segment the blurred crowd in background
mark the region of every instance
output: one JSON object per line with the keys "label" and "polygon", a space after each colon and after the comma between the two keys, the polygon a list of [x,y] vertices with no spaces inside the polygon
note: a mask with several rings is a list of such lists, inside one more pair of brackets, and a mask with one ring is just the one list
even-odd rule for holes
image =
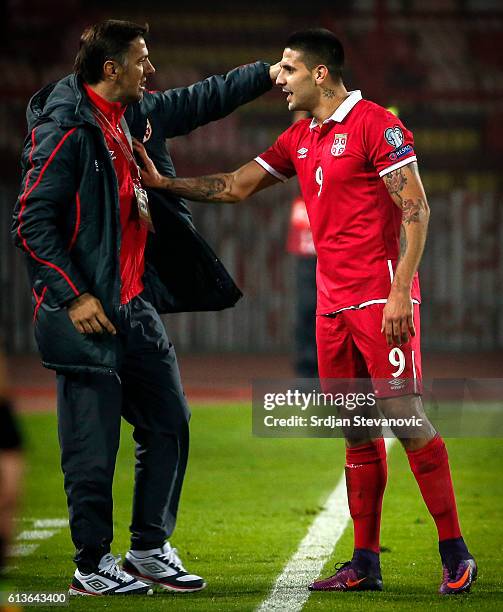
{"label": "blurred crowd in background", "polygon": [[[8,0],[1,3],[0,170],[0,331],[7,351],[21,353],[35,351],[31,327],[31,306],[24,268],[9,238],[10,215],[20,183],[19,155],[26,130],[24,114],[27,101],[38,88],[69,73],[83,27],[104,18],[117,18],[150,23],[149,53],[157,71],[149,85],[156,90],[186,85],[205,77],[260,58],[275,63],[281,56],[285,39],[294,30],[311,26],[329,27],[341,38],[346,49],[346,83],[349,89],[362,89],[363,96],[387,107],[394,106],[403,122],[414,132],[420,169],[432,209],[429,238],[421,269],[423,341],[425,348],[456,350],[495,350],[503,348],[503,214],[501,166],[503,155],[503,6],[496,0],[366,0],[322,2],[259,2],[174,3],[78,0]],[[196,223],[233,275],[246,296],[232,311],[182,314],[167,316],[168,331],[179,351],[285,352],[291,349],[295,298],[294,263],[286,248],[291,201],[298,194],[295,179],[237,206],[191,205]],[[169,143],[179,176],[232,170],[262,151],[292,122],[283,93],[277,89],[222,120]]]}

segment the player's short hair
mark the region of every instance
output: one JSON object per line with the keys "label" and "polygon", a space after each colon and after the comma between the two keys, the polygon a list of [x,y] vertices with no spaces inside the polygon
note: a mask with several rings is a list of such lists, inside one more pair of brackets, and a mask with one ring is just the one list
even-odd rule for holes
{"label": "player's short hair", "polygon": [[145,37],[149,30],[148,24],[142,25],[127,21],[113,20],[107,20],[84,29],[80,39],[80,47],[74,63],[74,71],[85,82],[91,85],[95,84],[103,79],[103,66],[106,61],[113,60],[125,65],[130,44],[138,37]]}
{"label": "player's short hair", "polygon": [[320,64],[325,65],[334,79],[341,79],[344,65],[344,49],[339,39],[329,30],[322,28],[313,28],[295,32],[289,36],[285,46],[297,51],[301,51],[304,55],[304,62],[310,70]]}

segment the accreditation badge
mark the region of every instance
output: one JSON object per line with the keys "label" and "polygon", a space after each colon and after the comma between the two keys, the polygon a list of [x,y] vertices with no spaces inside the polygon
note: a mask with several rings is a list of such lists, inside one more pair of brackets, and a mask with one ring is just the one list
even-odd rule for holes
{"label": "accreditation badge", "polygon": [[146,190],[140,186],[134,183],[134,189],[137,205],[140,222],[150,231],[153,233],[155,232],[152,220],[148,203],[148,196]]}

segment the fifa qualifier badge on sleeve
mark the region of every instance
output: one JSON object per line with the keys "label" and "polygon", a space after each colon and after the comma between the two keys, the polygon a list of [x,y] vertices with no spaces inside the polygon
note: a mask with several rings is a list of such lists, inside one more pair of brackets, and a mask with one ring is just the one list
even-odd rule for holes
{"label": "fifa qualifier badge on sleeve", "polygon": [[395,124],[395,126],[387,128],[384,133],[384,137],[387,143],[392,147],[397,148],[401,146],[404,141],[404,137],[403,132],[399,126]]}
{"label": "fifa qualifier badge on sleeve", "polygon": [[150,232],[155,233],[148,203],[148,196],[146,190],[140,186],[134,183],[134,189],[138,210],[140,221]]}

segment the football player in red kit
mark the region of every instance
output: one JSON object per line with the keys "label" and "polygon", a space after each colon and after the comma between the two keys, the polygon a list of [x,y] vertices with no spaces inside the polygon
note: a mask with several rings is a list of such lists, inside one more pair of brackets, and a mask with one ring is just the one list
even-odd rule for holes
{"label": "football player in red kit", "polygon": [[[453,594],[469,591],[478,569],[461,535],[445,443],[425,416],[421,400],[420,293],[417,271],[426,239],[429,210],[418,169],[412,133],[389,111],[362,97],[361,91],[347,91],[342,80],[344,53],[340,42],[329,30],[317,29],[298,32],[288,38],[276,84],[286,93],[289,111],[307,110],[313,118],[298,121],[278,137],[273,146],[234,172],[197,178],[175,179],[160,176],[140,145],[136,146],[144,165],[142,176],[146,185],[166,189],[195,201],[238,202],[269,186],[297,175],[306,205],[318,257],[317,280],[317,341],[320,379],[370,379],[384,417],[418,417],[424,423],[412,435],[397,431],[425,502],[437,526],[443,573],[440,593]],[[310,584],[311,591],[382,590],[379,537],[382,500],[387,480],[386,450],[383,439],[363,435],[346,439],[346,477],[349,505],[354,527],[354,553],[352,559],[338,568],[333,576]]]}

